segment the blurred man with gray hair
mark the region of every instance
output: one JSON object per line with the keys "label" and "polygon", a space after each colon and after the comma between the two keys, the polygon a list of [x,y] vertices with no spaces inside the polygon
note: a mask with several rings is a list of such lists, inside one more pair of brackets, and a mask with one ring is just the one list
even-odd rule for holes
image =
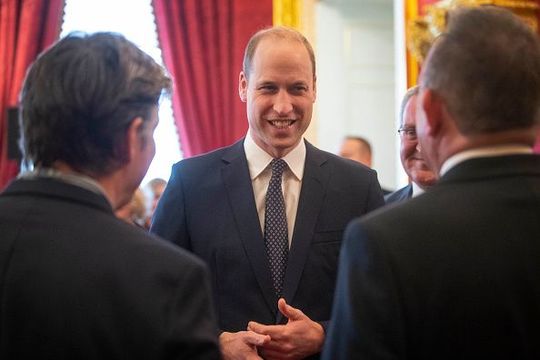
{"label": "blurred man with gray hair", "polygon": [[387,204],[401,201],[409,199],[422,193],[436,182],[437,176],[430,168],[426,162],[422,153],[421,153],[416,131],[416,102],[419,86],[414,86],[407,91],[402,101],[400,115],[400,127],[398,130],[400,137],[400,157],[403,168],[408,176],[410,183],[404,187],[384,197]]}

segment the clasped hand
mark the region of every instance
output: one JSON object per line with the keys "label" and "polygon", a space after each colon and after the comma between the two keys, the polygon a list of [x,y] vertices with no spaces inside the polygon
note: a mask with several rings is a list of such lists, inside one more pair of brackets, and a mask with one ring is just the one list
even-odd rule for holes
{"label": "clasped hand", "polygon": [[267,360],[280,359],[302,359],[310,355],[320,352],[324,342],[324,331],[322,327],[319,323],[313,321],[300,310],[291,306],[286,303],[285,299],[281,298],[278,302],[278,309],[288,320],[286,324],[282,325],[265,325],[252,321],[248,323],[247,330],[262,335],[270,336],[270,341],[266,341],[258,346],[259,353]]}
{"label": "clasped hand", "polygon": [[278,302],[278,310],[289,320],[283,325],[264,325],[251,320],[248,324],[247,330],[234,333],[223,332],[220,337],[220,342],[223,359],[228,360],[252,360],[265,359],[269,360],[286,359],[301,359],[321,351],[324,341],[324,331],[321,325],[313,321],[300,310],[288,305],[282,297]]}

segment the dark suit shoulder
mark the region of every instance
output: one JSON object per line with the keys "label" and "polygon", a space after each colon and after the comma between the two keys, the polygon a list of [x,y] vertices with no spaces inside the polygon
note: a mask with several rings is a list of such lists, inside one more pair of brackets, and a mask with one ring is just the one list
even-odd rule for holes
{"label": "dark suit shoulder", "polygon": [[365,173],[371,173],[375,175],[376,171],[362,164],[352,160],[344,158],[332,153],[319,149],[306,141],[307,158],[310,158],[322,164],[328,162],[342,169],[348,169],[351,171],[355,171]]}
{"label": "dark suit shoulder", "polygon": [[243,147],[243,138],[230,146],[220,148],[209,152],[192,157],[180,160],[180,161],[173,165],[173,176],[178,170],[187,171],[191,174],[207,173],[209,171],[214,171],[220,167],[220,165],[228,163],[237,160],[245,160],[245,153]]}
{"label": "dark suit shoulder", "polygon": [[[201,260],[128,223],[116,218],[110,209],[99,205],[86,190],[60,183],[52,190],[49,182],[33,180],[0,197],[0,232],[4,235],[0,247],[1,280],[9,285],[3,291],[3,313],[9,308],[10,317],[2,320],[2,326],[10,329],[13,333],[10,351],[19,354],[47,353],[56,358],[78,358],[85,357],[102,358],[112,353],[122,354],[127,358],[160,358],[161,351],[177,354],[181,358],[218,358],[217,330],[211,304],[209,273]],[[26,327],[28,318],[50,338],[80,344],[78,348],[52,347],[40,337],[20,331]],[[102,347],[86,328],[107,335],[107,348]],[[66,333],[64,323],[69,323],[81,331]],[[110,330],[125,328],[128,323],[130,331],[116,332]],[[35,316],[28,317],[28,308],[34,309]],[[25,347],[21,347],[17,339],[24,339]],[[26,281],[9,281],[23,276]],[[35,306],[36,299],[45,299],[39,305]],[[62,187],[65,196],[58,196]],[[36,356],[14,356],[22,358]]]}
{"label": "dark suit shoulder", "polygon": [[358,217],[374,209],[384,205],[382,193],[377,177],[376,171],[359,163],[316,148],[306,141],[306,155],[305,178],[313,177],[317,182],[324,183],[326,191],[326,207],[334,210],[338,209],[342,210],[348,207],[350,211]]}

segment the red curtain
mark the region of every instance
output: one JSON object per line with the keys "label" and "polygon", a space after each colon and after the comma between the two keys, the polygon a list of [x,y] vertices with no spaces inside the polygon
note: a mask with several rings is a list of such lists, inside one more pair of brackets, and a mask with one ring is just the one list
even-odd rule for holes
{"label": "red curtain", "polygon": [[59,35],[64,5],[64,0],[0,0],[0,190],[4,188],[18,172],[18,165],[16,161],[9,160],[7,156],[7,108],[17,106],[19,92],[27,69],[40,52],[53,43]]}
{"label": "red curtain", "polygon": [[256,31],[272,24],[272,0],[184,0],[180,1],[160,0],[153,0],[153,5],[160,43],[165,64],[174,79],[174,92],[172,97],[173,109],[184,157],[189,157],[231,144],[247,132],[247,124],[245,106],[238,98],[238,76],[241,69],[244,48],[251,35]]}

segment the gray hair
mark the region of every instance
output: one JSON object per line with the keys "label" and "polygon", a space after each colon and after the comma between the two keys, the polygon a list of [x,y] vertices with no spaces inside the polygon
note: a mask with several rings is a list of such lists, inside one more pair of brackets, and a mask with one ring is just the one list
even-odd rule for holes
{"label": "gray hair", "polygon": [[449,13],[449,21],[447,30],[433,45],[427,58],[420,80],[421,86],[431,89],[444,99],[447,109],[454,118],[459,131],[465,135],[489,133],[514,129],[528,128],[539,122],[540,104],[540,39],[519,17],[504,9],[490,6],[479,7],[458,9]]}
{"label": "gray hair", "polygon": [[404,124],[403,123],[404,115],[405,108],[410,99],[415,95],[417,95],[419,91],[419,87],[420,86],[416,85],[408,89],[403,97],[400,108],[400,125]]}

